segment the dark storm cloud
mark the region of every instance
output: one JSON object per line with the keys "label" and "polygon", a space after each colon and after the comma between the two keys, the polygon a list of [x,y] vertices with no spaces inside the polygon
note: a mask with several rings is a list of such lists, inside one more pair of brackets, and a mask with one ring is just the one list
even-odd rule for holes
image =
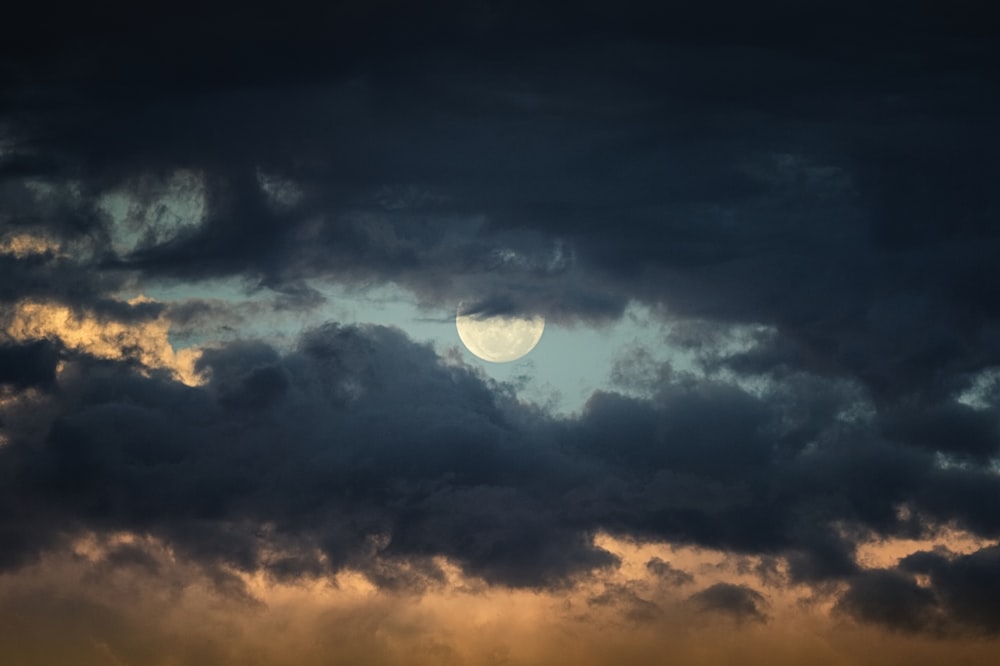
{"label": "dark storm cloud", "polygon": [[[616,318],[631,299],[665,306],[676,316],[774,326],[773,342],[736,368],[804,370],[862,381],[878,401],[916,400],[918,410],[954,411],[946,396],[968,384],[976,370],[1000,363],[995,178],[998,166],[996,52],[974,10],[838,3],[819,21],[785,3],[672,8],[586,3],[572,11],[544,4],[455,3],[424,12],[395,2],[362,7],[338,6],[312,13],[199,13],[195,32],[186,13],[166,11],[150,24],[133,8],[85,15],[71,37],[51,32],[8,49],[5,83],[10,148],[2,161],[40,160],[32,178],[78,181],[79,195],[43,224],[105,240],[97,265],[182,280],[234,275],[289,294],[291,308],[316,300],[301,279],[322,276],[363,285],[393,280],[429,303],[484,313],[535,311],[557,320]],[[109,222],[94,198],[114,186],[146,197],[135,176],[164,176],[181,167],[201,175],[208,208],[203,224],[111,254]],[[981,431],[940,446],[964,455],[987,456],[991,447]],[[279,206],[273,189],[298,193]],[[153,47],[180,40],[184,50]],[[285,28],[284,40],[262,39]]]}
{"label": "dark storm cloud", "polygon": [[891,439],[961,457],[987,459],[995,455],[1000,444],[1000,420],[994,410],[977,410],[960,403],[949,402],[942,404],[924,405],[923,409],[903,408],[885,415],[885,434]]}
{"label": "dark storm cloud", "polygon": [[0,344],[0,384],[8,384],[18,388],[38,387],[43,388],[52,388],[55,384],[56,367],[59,357],[58,350],[50,343],[42,341],[21,345],[8,345]]}
{"label": "dark storm cloud", "polygon": [[[931,454],[875,441],[854,443],[861,432],[843,436],[835,419],[812,424],[833,440],[812,452],[779,449],[788,407],[777,395],[756,397],[725,385],[669,385],[658,399],[648,401],[598,393],[577,419],[559,420],[518,402],[509,387],[490,383],[467,367],[444,364],[429,347],[414,344],[394,329],[330,326],[306,333],[295,350],[283,354],[265,343],[239,342],[205,352],[200,367],[211,376],[206,387],[184,387],[164,375],[141,376],[129,365],[77,358],[62,372],[57,393],[44,400],[6,407],[8,443],[0,448],[0,470],[6,480],[0,502],[5,508],[3,562],[13,567],[79,530],[130,530],[159,536],[186,555],[211,565],[224,564],[286,576],[356,567],[384,585],[412,586],[439,576],[430,558],[448,555],[473,575],[516,586],[555,585],[617,561],[589,541],[596,531],[693,544],[737,552],[786,556],[794,579],[810,582],[855,576],[852,540],[844,525],[888,535],[920,532],[896,507],[907,501],[915,514],[957,522],[986,535],[1000,534],[993,505],[981,502],[1000,489],[996,476],[973,481],[969,469],[936,469]],[[653,560],[651,570],[680,584],[684,574]]]}
{"label": "dark storm cloud", "polygon": [[[865,621],[874,622],[895,630],[912,632],[921,631],[945,635],[995,635],[1000,629],[1000,606],[996,603],[1000,578],[1000,551],[997,546],[990,546],[965,555],[957,555],[944,549],[914,553],[902,559],[897,570],[877,570],[865,573],[855,578],[839,603],[839,609]],[[926,582],[920,585],[914,575],[925,576]]]}
{"label": "dark storm cloud", "polygon": [[861,620],[900,630],[917,631],[939,630],[941,621],[934,595],[931,591],[918,586],[912,577],[890,570],[877,570],[866,573],[855,580],[839,602],[838,609],[846,612]]}
{"label": "dark storm cloud", "polygon": [[[353,330],[330,327],[307,336],[296,353],[283,357],[264,344],[235,344],[204,356],[203,366],[213,377],[208,389],[192,389],[105,364],[84,361],[62,385],[58,412],[48,429],[11,433],[12,443],[0,451],[5,471],[19,482],[4,489],[10,503],[25,501],[32,512],[7,515],[14,530],[39,527],[40,516],[52,516],[51,533],[60,532],[78,521],[96,527],[151,530],[206,561],[225,561],[247,569],[263,566],[258,525],[273,524],[273,543],[289,545],[292,558],[280,566],[300,570],[318,565],[304,558],[296,568],[294,558],[318,546],[336,569],[355,565],[376,575],[374,557],[419,559],[447,553],[457,558],[473,573],[523,586],[556,581],[574,572],[613,563],[612,556],[589,545],[587,524],[575,524],[553,500],[588,472],[539,440],[539,433],[512,418],[537,418],[503,406],[506,400],[466,368],[442,367],[430,349],[410,343],[390,329]],[[5,542],[9,561],[19,561],[35,545],[26,540]]]}
{"label": "dark storm cloud", "polygon": [[922,552],[909,555],[901,561],[900,568],[907,572],[927,575],[930,580],[929,589],[935,594],[942,609],[957,623],[978,632],[994,634],[1000,630],[1000,605],[997,601],[1000,590],[1000,546],[991,546],[966,555],[956,556],[947,552]]}
{"label": "dark storm cloud", "polygon": [[[52,247],[27,255],[0,253],[0,324],[19,300],[52,301],[136,325],[163,315],[185,328],[237,319],[205,301],[170,307],[117,302],[116,295],[154,279],[182,282],[229,276],[278,294],[276,308],[307,310],[321,301],[308,279],[409,288],[425,304],[483,314],[530,311],[561,323],[617,319],[631,300],[645,302],[676,324],[670,342],[694,353],[701,370],[763,386],[754,392],[720,380],[697,379],[638,354],[618,369],[623,392],[596,392],[578,417],[560,420],[517,403],[511,392],[389,330],[328,327],[311,332],[289,353],[249,340],[206,351],[201,362],[211,381],[199,389],[36,342],[0,346],[0,383],[53,390],[32,402],[0,403],[0,566],[12,569],[81,530],[128,529],[160,536],[193,558],[288,576],[356,566],[385,586],[417,586],[438,576],[431,558],[447,554],[474,574],[512,585],[553,585],[616,561],[589,541],[595,530],[786,558],[794,582],[848,581],[841,609],[866,621],[924,631],[952,622],[995,633],[997,626],[979,592],[998,580],[992,551],[950,559],[924,553],[893,570],[861,571],[854,550],[866,536],[919,536],[950,521],[983,537],[1000,537],[1000,482],[992,466],[1000,441],[995,387],[981,390],[978,404],[957,400],[1000,362],[999,94],[997,49],[977,11],[909,3],[799,5],[724,3],[657,9],[636,3],[481,3],[439,3],[430,11],[405,3],[335,3],[317,12],[161,8],[153,21],[137,6],[75,9],[55,22],[40,14],[0,42],[0,242],[16,233],[43,237]],[[204,219],[171,228],[154,215],[176,172],[195,174],[188,187],[204,189]],[[748,619],[763,617],[759,595],[746,587],[716,586],[692,596],[692,602]],[[152,220],[128,244],[102,196],[123,192]],[[727,345],[729,325],[754,325],[749,350]],[[650,571],[680,583],[682,573],[651,564]],[[68,361],[66,375],[53,384],[57,354]]]}

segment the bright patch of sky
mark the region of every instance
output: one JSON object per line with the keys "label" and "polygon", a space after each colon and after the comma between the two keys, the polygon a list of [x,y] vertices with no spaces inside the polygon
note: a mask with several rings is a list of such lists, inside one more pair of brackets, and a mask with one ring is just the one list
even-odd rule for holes
{"label": "bright patch of sky", "polygon": [[994,367],[982,371],[976,374],[970,385],[956,396],[956,401],[975,409],[989,409],[996,405],[1000,396],[1000,368]]}
{"label": "bright patch of sky", "polygon": [[[538,346],[524,358],[510,363],[488,363],[471,354],[460,341],[455,324],[455,309],[422,310],[408,291],[395,285],[356,289],[313,280],[308,286],[324,295],[326,301],[316,307],[281,307],[282,296],[265,289],[251,290],[245,281],[229,279],[186,284],[173,282],[142,284],[142,295],[164,303],[191,300],[213,301],[231,315],[203,327],[193,326],[170,331],[174,348],[208,345],[238,338],[264,338],[283,348],[291,347],[303,331],[331,320],[344,324],[374,324],[397,327],[416,342],[430,344],[440,356],[480,368],[487,376],[514,386],[520,398],[566,415],[580,410],[596,390],[615,390],[640,395],[652,393],[661,380],[659,369],[667,362],[674,372],[700,372],[697,346],[672,343],[671,325],[644,306],[633,304],[619,321],[597,328],[582,323],[570,327],[548,322]],[[142,247],[167,241],[197,227],[205,217],[207,205],[205,185],[199,173],[181,170],[166,177],[142,176],[103,196],[99,206],[109,218],[115,250],[123,255]],[[274,208],[294,205],[302,194],[295,184],[259,170],[258,183]],[[738,331],[720,344],[734,351],[761,332]],[[526,261],[517,251],[500,249],[498,255],[505,265]],[[421,192],[387,193],[404,208]],[[557,245],[552,261],[561,262],[571,260],[567,249]],[[646,376],[650,381],[621,382],[624,366],[630,367],[629,376]],[[125,300],[137,294],[122,294]]]}
{"label": "bright patch of sky", "polygon": [[567,413],[579,410],[594,391],[612,388],[612,372],[616,362],[631,350],[644,349],[654,352],[649,358],[651,365],[669,361],[675,365],[690,367],[690,359],[684,359],[681,350],[664,348],[665,328],[649,311],[640,306],[631,306],[622,320],[601,328],[594,328],[582,324],[570,327],[547,322],[544,333],[536,347],[522,359],[507,363],[493,363],[481,360],[466,349],[459,339],[452,310],[423,312],[397,288],[382,288],[360,301],[341,296],[330,299],[339,304],[330,314],[339,321],[380,324],[399,327],[417,342],[430,342],[439,354],[457,353],[465,363],[481,368],[491,378],[516,385],[520,398],[546,406],[558,412]]}
{"label": "bright patch of sky", "polygon": [[98,203],[99,210],[111,220],[112,240],[115,251],[123,255],[143,247],[167,241],[197,228],[204,218],[207,207],[206,190],[203,179],[198,172],[179,170],[164,179],[147,176],[139,177],[126,183],[124,188],[110,191],[102,195]]}
{"label": "bright patch of sky", "polygon": [[454,321],[454,310],[422,310],[405,290],[392,286],[359,290],[313,284],[327,299],[326,303],[309,311],[274,310],[267,306],[267,300],[275,298],[272,292],[260,292],[248,296],[243,285],[234,280],[195,285],[149,285],[142,293],[158,301],[175,302],[192,298],[217,300],[253,314],[239,328],[215,337],[187,335],[173,338],[175,346],[210,344],[237,337],[257,337],[267,339],[281,347],[291,346],[302,331],[329,321],[345,324],[375,324],[399,328],[416,342],[430,344],[441,357],[459,358],[466,364],[480,368],[488,377],[514,385],[520,398],[563,414],[579,411],[595,390],[623,390],[614,384],[612,376],[616,363],[637,350],[644,350],[643,361],[653,367],[668,361],[677,369],[691,370],[694,358],[681,349],[665,346],[666,328],[658,318],[642,306],[632,305],[618,322],[599,328],[582,325],[567,327],[548,322],[537,346],[525,358],[509,363],[492,363],[481,360],[469,352],[460,341]]}

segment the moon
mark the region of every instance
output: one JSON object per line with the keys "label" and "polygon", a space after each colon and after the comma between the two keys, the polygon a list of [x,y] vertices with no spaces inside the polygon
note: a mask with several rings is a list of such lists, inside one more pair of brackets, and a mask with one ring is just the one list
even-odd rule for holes
{"label": "moon", "polygon": [[510,317],[506,316],[478,317],[458,314],[456,318],[456,326],[460,339],[469,351],[481,359],[496,363],[510,362],[521,358],[530,352],[538,343],[544,330],[544,318],[540,316],[529,317]]}

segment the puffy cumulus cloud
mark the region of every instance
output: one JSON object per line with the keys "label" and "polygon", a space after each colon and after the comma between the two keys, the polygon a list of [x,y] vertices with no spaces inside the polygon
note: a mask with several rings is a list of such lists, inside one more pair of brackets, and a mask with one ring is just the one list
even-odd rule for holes
{"label": "puffy cumulus cloud", "polygon": [[[595,538],[598,532],[641,541],[665,541],[763,558],[746,568],[774,585],[824,589],[839,582],[861,590],[865,580],[905,581],[903,570],[880,575],[883,560],[869,560],[872,539],[889,539],[901,557],[932,545],[982,543],[1000,532],[992,506],[981,501],[996,494],[998,479],[977,468],[939,466],[934,454],[880,440],[870,422],[844,421],[839,410],[810,408],[816,395],[791,391],[756,394],[710,380],[667,382],[656,395],[643,398],[600,392],[579,415],[559,419],[518,400],[510,389],[385,327],[345,327],[331,324],[306,332],[294,348],[282,351],[262,342],[240,341],[205,350],[194,367],[206,383],[189,387],[168,373],[145,372],[131,364],[84,355],[65,359],[56,391],[2,406],[7,443],[0,452],[1,474],[18,482],[4,486],[0,503],[7,508],[0,561],[11,572],[87,526],[149,534],[192,562],[285,580],[355,571],[383,590],[420,591],[447,579],[438,557],[488,584],[538,590],[563,589],[582,579],[626,567],[614,542]],[[632,558],[635,575],[690,596],[692,605],[749,620],[765,616],[754,579],[707,581],[676,555],[647,550]],[[625,585],[594,593],[595,605],[631,607],[635,619],[657,615],[646,592]],[[879,606],[850,590],[841,605],[863,620],[878,617],[859,609]],[[686,588],[696,578],[704,586],[699,593]],[[788,414],[809,415],[804,424]]]}
{"label": "puffy cumulus cloud", "polygon": [[[256,535],[259,524],[273,524],[273,539],[295,551],[274,567],[291,572],[367,563],[375,576],[379,559],[424,559],[445,553],[480,575],[527,586],[557,581],[576,572],[614,563],[611,555],[590,545],[586,530],[562,522],[560,507],[547,505],[549,483],[565,486],[577,465],[540,439],[526,421],[543,418],[516,406],[512,394],[496,393],[468,367],[441,365],[430,348],[414,345],[393,329],[354,329],[331,326],[305,336],[296,351],[284,356],[263,343],[237,343],[204,352],[196,368],[211,379],[203,388],[187,388],[156,374],[144,377],[123,366],[107,366],[85,359],[67,364],[60,376],[58,415],[50,431],[21,432],[22,452],[45,469],[36,486],[39,502],[82,503],[79,519],[119,522],[126,528],[162,529],[178,546],[207,559],[219,559],[250,568],[261,565],[263,553]],[[125,483],[113,489],[98,479],[114,477]],[[26,462],[19,454],[6,460]]]}
{"label": "puffy cumulus cloud", "polygon": [[[201,352],[196,349],[174,349],[169,340],[170,322],[166,317],[123,322],[100,316],[94,312],[80,311],[63,304],[26,301],[17,304],[6,318],[4,333],[17,342],[50,341],[68,349],[88,354],[98,358],[136,362],[146,369],[165,369],[185,384],[193,385],[202,382],[195,366]],[[135,299],[128,305],[138,305],[149,300]],[[36,344],[24,349],[43,349]]]}

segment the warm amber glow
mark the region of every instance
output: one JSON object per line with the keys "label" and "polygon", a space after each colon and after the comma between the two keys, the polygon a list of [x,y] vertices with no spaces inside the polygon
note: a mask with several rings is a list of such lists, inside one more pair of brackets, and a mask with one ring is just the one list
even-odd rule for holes
{"label": "warm amber glow", "polygon": [[980,538],[967,531],[951,526],[946,526],[939,529],[934,536],[921,539],[874,539],[858,544],[857,561],[866,568],[886,568],[896,566],[901,559],[916,552],[933,550],[937,546],[943,545],[954,554],[968,554],[989,546],[994,545],[997,541]]}
{"label": "warm amber glow", "polygon": [[9,234],[0,239],[0,254],[12,255],[16,258],[21,259],[33,255],[39,255],[48,252],[59,255],[60,249],[58,244],[40,236],[23,233]]}
{"label": "warm amber glow", "polygon": [[[171,371],[177,380],[192,386],[204,382],[195,369],[195,364],[202,352],[194,348],[174,350],[168,339],[170,322],[164,318],[135,323],[125,323],[108,319],[100,319],[91,312],[74,310],[62,304],[30,301],[21,301],[15,308],[6,329],[7,334],[19,342],[40,339],[58,340],[69,348],[107,359],[120,360],[135,359],[148,369],[166,369]],[[133,298],[133,304],[139,301]]]}
{"label": "warm amber glow", "polygon": [[[464,575],[455,564],[439,558],[445,581],[419,590],[381,590],[356,571],[345,571],[331,578],[309,577],[280,582],[259,571],[211,570],[183,558],[163,542],[146,535],[120,532],[87,535],[14,575],[0,576],[0,616],[8,621],[0,631],[0,662],[18,664],[19,645],[28,645],[39,663],[107,664],[119,663],[159,665],[199,663],[285,665],[362,664],[402,666],[572,664],[583,666],[630,664],[818,664],[832,666],[956,663],[991,664],[1000,641],[961,642],[889,634],[830,615],[827,603],[810,603],[810,592],[773,581],[766,587],[753,571],[760,558],[734,558],[721,552],[666,544],[638,544],[602,535],[596,541],[622,558],[622,566],[563,589],[533,591],[492,586]],[[751,585],[767,595],[768,623],[736,623],[729,618],[696,612],[684,601],[692,592],[718,581]],[[677,586],[657,579],[644,564],[655,556],[693,574],[694,581]],[[632,614],[638,599],[655,604],[656,612]],[[58,630],[62,641],[41,640]],[[123,559],[122,547],[134,555]],[[142,631],[142,642],[131,638]]]}

